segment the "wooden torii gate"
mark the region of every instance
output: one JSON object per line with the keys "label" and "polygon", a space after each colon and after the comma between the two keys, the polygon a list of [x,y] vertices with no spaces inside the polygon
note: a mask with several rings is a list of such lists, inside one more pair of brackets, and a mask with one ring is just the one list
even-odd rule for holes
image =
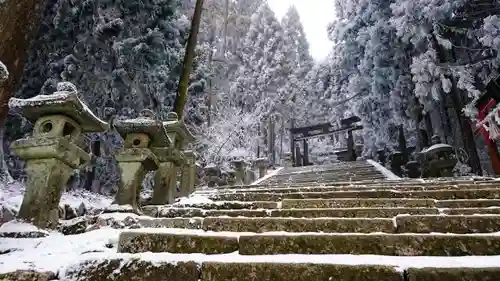
{"label": "wooden torii gate", "polygon": [[[362,120],[357,115],[349,118],[341,120],[341,124],[340,128],[334,126],[330,123],[326,123],[303,127],[294,127],[290,128],[291,138],[292,159],[293,159],[294,166],[306,166],[310,165],[309,161],[308,144],[308,139],[309,139],[321,136],[333,135],[342,133],[346,133],[346,138],[347,148],[345,152],[347,154],[343,158],[344,161],[356,161],[356,156],[354,142],[353,131],[360,130],[364,127],[358,124],[355,124]],[[303,141],[303,148],[304,152],[302,156],[300,149],[300,146],[296,143]]]}

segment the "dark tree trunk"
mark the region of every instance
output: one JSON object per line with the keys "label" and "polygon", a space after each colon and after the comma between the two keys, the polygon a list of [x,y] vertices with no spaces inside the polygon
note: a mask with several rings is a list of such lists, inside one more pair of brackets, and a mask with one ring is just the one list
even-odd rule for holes
{"label": "dark tree trunk", "polygon": [[189,80],[195,54],[195,50],[197,42],[197,37],[199,29],[203,7],[204,0],[197,0],[193,17],[192,19],[191,28],[186,48],[186,52],[184,58],[182,74],[181,75],[174,105],[174,110],[178,115],[179,119],[183,119],[184,115],[184,109],[187,102],[188,94]]}
{"label": "dark tree trunk", "polygon": [[0,4],[0,60],[6,67],[10,74],[5,81],[0,81],[0,176],[9,181],[10,177],[5,162],[3,150],[3,141],[5,121],[8,115],[8,101],[18,89],[20,81],[22,77],[26,55],[32,41],[38,30],[42,14],[47,4],[47,0],[7,0]]}

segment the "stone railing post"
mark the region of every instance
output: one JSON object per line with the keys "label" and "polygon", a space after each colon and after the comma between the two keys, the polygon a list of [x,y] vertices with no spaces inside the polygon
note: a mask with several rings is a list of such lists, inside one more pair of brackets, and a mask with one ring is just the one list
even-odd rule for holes
{"label": "stone railing post", "polygon": [[194,192],[195,183],[196,177],[196,167],[195,165],[196,155],[192,150],[184,151],[184,162],[182,166],[181,173],[180,194],[183,198],[187,196]]}
{"label": "stone railing post", "polygon": [[243,185],[245,184],[247,180],[246,171],[248,164],[244,159],[241,159],[237,160],[233,160],[232,163],[236,172],[235,184],[238,185]]}
{"label": "stone railing post", "polygon": [[108,211],[118,211],[122,212],[126,211],[139,212],[138,202],[141,186],[147,172],[157,170],[159,166],[159,160],[152,151],[151,147],[166,147],[170,145],[171,141],[164,130],[162,122],[156,119],[153,113],[149,110],[143,110],[137,119],[119,120],[115,121],[114,126],[117,131],[124,139],[124,147],[117,151],[116,158],[118,162],[121,173],[121,177],[119,189],[116,195],[113,205],[119,205],[120,209],[114,210],[112,206]]}
{"label": "stone railing post", "polygon": [[109,125],[99,119],[79,100],[76,88],[73,84],[65,82],[57,84],[57,92],[51,95],[41,95],[28,99],[11,98],[8,105],[13,110],[17,109],[21,110],[21,114],[34,124],[32,136],[28,138],[18,140],[12,143],[11,150],[26,162],[26,169],[28,176],[26,184],[26,191],[19,212],[19,218],[31,222],[36,226],[42,228],[56,228],[59,216],[58,214],[61,195],[73,170],[88,164],[90,160],[90,155],[79,147],[83,132],[103,132]]}
{"label": "stone railing post", "polygon": [[268,159],[266,158],[258,158],[260,159],[256,159],[254,163],[257,168],[258,168],[259,174],[259,178],[260,178],[264,177],[267,173],[268,168],[269,164],[270,164]]}
{"label": "stone railing post", "polygon": [[211,164],[209,164],[204,168],[205,174],[205,183],[206,181],[208,187],[214,187],[217,185],[218,185],[220,179],[221,173],[220,169],[215,165]]}

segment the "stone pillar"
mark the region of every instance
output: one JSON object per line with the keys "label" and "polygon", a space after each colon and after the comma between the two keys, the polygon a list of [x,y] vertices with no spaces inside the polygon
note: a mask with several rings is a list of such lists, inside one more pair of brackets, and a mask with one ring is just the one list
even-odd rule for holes
{"label": "stone pillar", "polygon": [[177,184],[177,175],[184,156],[179,150],[173,147],[160,148],[156,147],[151,149],[156,156],[157,156],[160,162],[159,167],[155,174],[153,190],[153,194],[151,202],[152,205],[164,205],[173,203],[177,194],[176,188]]}
{"label": "stone pillar", "polygon": [[125,139],[123,148],[118,151],[116,157],[121,173],[121,179],[119,188],[112,206],[106,211],[131,212],[139,212],[138,200],[140,195],[141,185],[147,172],[156,170],[160,167],[160,162],[157,156],[153,153],[152,148],[157,147],[165,147],[171,145],[171,141],[164,130],[162,122],[156,119],[153,113],[149,110],[142,110],[138,119],[120,120],[115,121],[114,126],[120,135]]}
{"label": "stone pillar", "polygon": [[227,184],[230,186],[234,186],[236,182],[236,171],[232,169],[230,169],[226,172],[228,173]]}
{"label": "stone pillar", "polygon": [[222,187],[223,186],[227,186],[228,184],[228,175],[227,171],[223,171],[222,169],[221,174],[219,178],[218,185],[218,186]]}
{"label": "stone pillar", "polygon": [[182,174],[181,178],[180,191],[180,195],[183,197],[189,196],[190,194],[194,192],[196,173],[195,160],[196,162],[196,156],[194,152],[190,150],[186,150],[188,151],[184,151],[184,161],[181,172]]}
{"label": "stone pillar", "polygon": [[247,163],[245,160],[241,159],[240,160],[236,160],[232,161],[232,163],[236,172],[235,184],[238,185],[244,185],[246,181],[246,171]]}
{"label": "stone pillar", "polygon": [[171,144],[169,145],[170,153],[179,155],[178,159],[162,159],[171,164],[165,163],[156,177],[155,180],[152,203],[157,205],[172,204],[177,196],[178,197],[183,196],[183,191],[177,192],[177,177],[186,161],[184,150],[187,145],[195,140],[194,136],[190,133],[182,119],[180,120],[175,112],[170,112],[167,117],[167,121],[163,122],[164,129],[171,140]]}
{"label": "stone pillar", "polygon": [[283,164],[285,168],[288,168],[293,166],[293,154],[290,152],[288,152],[284,154],[284,162]]}
{"label": "stone pillar", "polygon": [[266,158],[260,158],[254,161],[255,165],[258,168],[259,172],[259,178],[266,176],[268,167],[269,165],[269,160]]}
{"label": "stone pillar", "polygon": [[212,164],[208,164],[204,169],[205,173],[205,183],[206,181],[208,187],[213,187],[217,186],[220,178],[221,173],[220,169],[216,166]]}
{"label": "stone pillar", "polygon": [[106,130],[107,124],[99,119],[78,99],[76,87],[70,83],[58,83],[56,94],[43,96],[43,100],[37,97],[29,99],[20,99],[12,98],[9,102],[9,107],[13,110],[21,110],[21,114],[34,124],[33,132],[31,137],[13,142],[11,146],[12,151],[22,159],[26,161],[26,169],[28,176],[26,184],[26,191],[19,212],[19,218],[28,221],[41,228],[57,228],[60,198],[69,178],[74,169],[81,168],[90,162],[90,156],[77,145],[83,132],[100,132]]}

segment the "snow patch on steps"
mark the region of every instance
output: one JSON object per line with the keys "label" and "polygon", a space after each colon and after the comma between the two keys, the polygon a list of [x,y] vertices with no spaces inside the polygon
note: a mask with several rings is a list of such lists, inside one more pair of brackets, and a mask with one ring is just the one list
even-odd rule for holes
{"label": "snow patch on steps", "polygon": [[367,160],[367,162],[372,165],[375,169],[381,173],[389,180],[400,180],[403,178],[401,178],[377,162],[374,161],[370,159]]}

